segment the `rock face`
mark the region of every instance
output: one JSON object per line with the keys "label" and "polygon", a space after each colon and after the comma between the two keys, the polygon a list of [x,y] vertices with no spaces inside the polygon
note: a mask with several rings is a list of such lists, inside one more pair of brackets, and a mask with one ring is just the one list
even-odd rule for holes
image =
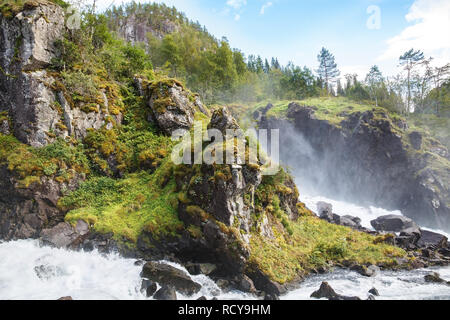
{"label": "rock face", "polygon": [[184,89],[182,85],[175,80],[168,79],[170,80],[156,82],[149,85],[147,94],[148,104],[151,110],[151,114],[149,116],[149,120],[154,121],[165,134],[170,135],[176,130],[188,130],[194,125],[194,116],[196,112],[200,112],[207,114],[206,110],[203,106],[198,96],[193,95]]}
{"label": "rock face", "polygon": [[68,183],[59,183],[46,177],[42,177],[40,184],[32,184],[27,188],[22,188],[18,187],[17,177],[4,166],[0,166],[0,238],[6,240],[35,238],[39,237],[41,231],[45,228],[52,228],[64,220],[64,213],[57,207],[57,201],[62,195],[63,190],[74,190],[82,179],[77,176]]}
{"label": "rock face", "polygon": [[280,146],[281,160],[295,170],[297,175],[305,185],[309,183],[325,193],[356,203],[382,206],[387,209],[397,210],[424,226],[432,228],[448,229],[450,224],[450,192],[446,183],[450,178],[450,170],[441,164],[448,160],[441,157],[445,153],[432,151],[446,149],[437,142],[428,150],[423,138],[416,134],[408,136],[406,124],[390,119],[389,115],[378,110],[362,112],[348,112],[334,122],[318,119],[315,106],[301,106],[292,102],[287,111],[287,120],[273,118],[263,119],[259,122],[261,128],[280,129],[280,136],[283,140]]}
{"label": "rock face", "polygon": [[158,27],[154,27],[148,23],[148,19],[143,18],[136,14],[131,14],[119,21],[117,29],[118,34],[127,41],[133,44],[140,42],[148,42],[147,34],[150,33],[157,38],[161,39],[167,34],[173,33],[179,30],[179,25],[167,19],[162,20],[158,25]]}
{"label": "rock face", "polygon": [[[53,58],[57,57],[58,53],[55,48],[54,42],[62,37],[65,31],[64,21],[65,15],[62,8],[49,2],[41,1],[24,7],[26,8],[11,19],[0,14],[0,69],[0,111],[8,110],[12,120],[13,126],[12,130],[15,136],[23,142],[36,147],[44,146],[53,141],[57,137],[63,137],[72,136],[78,139],[84,137],[88,128],[98,129],[106,124],[106,116],[112,116],[119,124],[121,120],[121,115],[110,115],[107,107],[98,105],[97,112],[85,112],[76,107],[71,107],[67,101],[62,90],[57,84],[56,79],[45,70]],[[107,105],[106,95],[103,104]]]}
{"label": "rock face", "polygon": [[154,262],[148,262],[143,266],[142,276],[151,280],[159,283],[164,286],[164,285],[174,287],[177,291],[190,296],[194,294],[199,292],[201,288],[200,284],[194,282],[187,274],[180,270],[166,264]]}

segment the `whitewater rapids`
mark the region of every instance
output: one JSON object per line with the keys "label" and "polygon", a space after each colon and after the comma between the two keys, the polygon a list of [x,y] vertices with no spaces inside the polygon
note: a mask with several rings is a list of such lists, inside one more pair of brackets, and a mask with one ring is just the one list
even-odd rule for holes
{"label": "whitewater rapids", "polygon": [[[124,258],[117,254],[104,255],[97,252],[76,252],[40,246],[39,242],[33,239],[0,243],[0,300],[55,300],[61,297],[70,296],[77,300],[143,300],[148,299],[140,291],[142,266],[135,265],[136,260]],[[424,276],[431,271],[437,271],[445,280],[450,280],[450,268],[394,272],[386,271],[372,278],[366,278],[354,272],[339,270],[329,274],[312,276],[305,280],[300,289],[292,291],[280,298],[284,300],[301,300],[310,299],[311,293],[318,289],[323,281],[327,281],[338,293],[350,296],[357,296],[365,300],[371,287],[377,288],[381,296],[376,300],[450,300],[450,286],[425,283]],[[301,199],[311,209],[315,211],[317,202],[324,201],[332,204],[334,213],[341,215],[350,215],[360,217],[364,227],[371,228],[370,221],[382,215],[401,212],[391,212],[377,208],[366,208],[343,202],[335,201],[321,197],[305,196]],[[222,292],[208,276],[192,276],[193,280],[202,285],[202,290],[193,297],[186,297],[178,294],[179,299],[195,299],[204,296],[211,300],[215,296],[220,300],[243,300],[256,299],[256,297],[237,291]],[[184,268],[176,264],[170,264],[187,272]]]}

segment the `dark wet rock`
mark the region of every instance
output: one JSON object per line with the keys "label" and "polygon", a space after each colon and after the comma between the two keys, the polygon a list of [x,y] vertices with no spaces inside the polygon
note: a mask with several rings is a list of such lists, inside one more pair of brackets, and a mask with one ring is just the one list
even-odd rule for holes
{"label": "dark wet rock", "polygon": [[382,216],[370,222],[372,226],[373,226],[375,230],[385,232],[401,232],[407,230],[411,233],[411,229],[419,229],[418,225],[411,219],[403,216],[397,215],[385,215],[387,216]]}
{"label": "dark wet rock", "polygon": [[177,296],[176,291],[174,287],[165,285],[154,294],[153,298],[156,300],[160,300],[173,301],[177,300]]}
{"label": "dark wet rock", "polygon": [[62,297],[56,300],[61,301],[73,301],[73,298],[70,296],[65,296],[67,297]]}
{"label": "dark wet rock", "polygon": [[134,265],[137,266],[143,266],[146,262],[142,260],[138,260],[134,262]]}
{"label": "dark wet rock", "polygon": [[85,237],[89,232],[89,227],[87,223],[81,220],[79,220],[74,228],[68,223],[64,222],[57,225],[51,229],[46,229],[41,232],[41,237],[44,244],[58,248],[68,248],[74,245],[81,243]]}
{"label": "dark wet rock", "polygon": [[186,295],[192,295],[197,293],[201,290],[201,285],[195,282],[184,272],[178,269],[166,264],[157,262],[149,262],[144,265],[143,270],[141,274],[143,277],[156,282],[162,285],[168,285],[174,287],[178,291]]}
{"label": "dark wet rock", "polygon": [[380,296],[379,292],[376,288],[372,288],[370,291],[369,289],[369,293],[374,296]]}
{"label": "dark wet rock", "polygon": [[141,288],[141,292],[145,292],[147,297],[152,297],[155,293],[157,290],[157,284],[154,282],[150,280],[145,279],[143,280],[142,281]]}
{"label": "dark wet rock", "polygon": [[264,300],[267,301],[276,301],[280,300],[280,299],[278,295],[270,294],[265,294],[264,296]]}
{"label": "dark wet rock", "polygon": [[267,294],[275,295],[279,296],[287,292],[287,288],[283,286],[278,283],[271,280],[259,270],[254,270],[253,272],[249,272],[247,273],[248,277],[252,280],[254,284],[256,289],[266,293]]}
{"label": "dark wet rock", "polygon": [[247,276],[245,275],[243,275],[236,281],[237,285],[237,289],[238,289],[244,292],[250,293],[254,293],[257,291],[252,280]]}
{"label": "dark wet rock", "polygon": [[204,296],[200,297],[196,300],[199,301],[207,301],[207,298]]}
{"label": "dark wet rock", "polygon": [[434,272],[425,276],[425,278],[424,278],[427,283],[434,283],[441,284],[450,285],[450,282],[447,281],[441,278],[440,274]]}
{"label": "dark wet rock", "polygon": [[362,300],[358,297],[349,297],[337,294],[334,290],[327,282],[323,282],[319,290],[313,293],[312,293],[311,297],[313,298],[320,299],[325,298],[329,300]]}
{"label": "dark wet rock", "polygon": [[350,270],[357,272],[361,275],[365,276],[366,277],[373,277],[377,275],[380,271],[380,268],[376,266],[373,265],[369,266],[359,265],[355,265],[350,267]]}
{"label": "dark wet rock", "polygon": [[375,301],[376,299],[374,295],[369,295],[368,299],[366,300],[369,301]]}
{"label": "dark wet rock", "polygon": [[433,232],[424,230],[422,230],[420,239],[418,241],[417,245],[420,247],[425,247],[432,246],[439,249],[440,248],[447,248],[448,246],[448,240],[445,236],[438,233]]}
{"label": "dark wet rock", "polygon": [[216,285],[221,289],[223,290],[227,290],[229,288],[230,284],[231,283],[227,280],[224,279],[220,279],[216,281]]}
{"label": "dark wet rock", "polygon": [[203,264],[199,263],[195,264],[191,263],[185,266],[188,272],[192,275],[198,275],[202,274],[205,275],[209,275],[214,272],[217,268],[217,266],[213,264],[205,263]]}
{"label": "dark wet rock", "polygon": [[409,134],[409,138],[412,146],[415,150],[420,150],[422,147],[423,138],[421,133],[420,133],[416,131]]}

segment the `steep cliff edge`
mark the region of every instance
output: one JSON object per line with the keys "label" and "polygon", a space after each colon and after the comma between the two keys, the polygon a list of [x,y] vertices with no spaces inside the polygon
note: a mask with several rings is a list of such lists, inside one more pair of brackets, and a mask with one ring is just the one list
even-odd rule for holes
{"label": "steep cliff edge", "polygon": [[[450,223],[450,193],[448,184],[450,180],[450,166],[448,150],[437,140],[420,128],[410,128],[406,120],[390,114],[381,108],[359,106],[336,99],[328,99],[326,103],[332,105],[327,107],[312,104],[292,103],[281,108],[274,114],[263,117],[260,121],[261,127],[280,128],[282,132],[281,136],[286,139],[282,145],[282,151],[288,164],[297,170],[298,175],[308,182],[329,195],[356,202],[382,206],[389,209],[400,210],[406,215],[425,226],[448,230]],[[294,153],[297,159],[290,159]]]}

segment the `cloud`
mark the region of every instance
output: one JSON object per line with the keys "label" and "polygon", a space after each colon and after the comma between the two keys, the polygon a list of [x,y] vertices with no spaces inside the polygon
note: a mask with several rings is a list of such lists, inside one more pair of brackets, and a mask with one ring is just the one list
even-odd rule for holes
{"label": "cloud", "polygon": [[236,20],[234,21],[239,21],[241,17],[240,14],[236,14],[234,19]]}
{"label": "cloud", "polygon": [[265,10],[271,7],[273,4],[272,2],[268,2],[266,3],[261,7],[260,14],[263,15],[265,14]]}
{"label": "cloud", "polygon": [[403,53],[412,48],[424,51],[427,56],[434,56],[436,64],[442,64],[450,62],[450,38],[447,31],[450,30],[450,1],[446,0],[416,0],[410,8],[408,13],[405,17],[405,20],[413,24],[404,29],[401,33],[392,38],[387,41],[387,48],[383,54],[377,60],[382,61],[392,59],[398,59]]}
{"label": "cloud", "polygon": [[238,10],[247,5],[247,0],[227,0],[226,4],[236,10]]}

